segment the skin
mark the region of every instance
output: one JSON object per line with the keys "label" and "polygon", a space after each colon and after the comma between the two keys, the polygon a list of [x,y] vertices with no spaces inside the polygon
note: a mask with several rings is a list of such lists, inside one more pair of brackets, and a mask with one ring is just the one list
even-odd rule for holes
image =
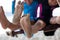
{"label": "skin", "polygon": [[55,0],[48,0],[48,4],[51,6],[53,6],[57,5],[57,1]]}
{"label": "skin", "polygon": [[58,5],[60,6],[60,0],[57,0]]}
{"label": "skin", "polygon": [[20,21],[23,9],[23,3],[22,3],[19,1],[17,6],[16,6],[13,19],[13,23],[17,25],[20,25],[20,22],[18,21]]}
{"label": "skin", "polygon": [[56,24],[56,17],[52,17],[50,20],[51,25],[52,24]]}
{"label": "skin", "polygon": [[[10,28],[12,31],[17,29],[21,29],[21,26],[18,24],[19,21],[17,20],[18,22],[16,22],[16,20],[15,20],[18,16],[19,15],[20,18],[20,15],[22,14],[22,11],[23,11],[23,3],[21,3],[20,4],[18,3],[17,7],[16,8],[14,13],[15,13],[14,15],[15,17],[13,19],[15,21],[13,23],[11,23],[7,19],[4,13],[5,13],[2,6],[0,6],[0,22],[1,22],[3,28],[6,29],[6,28]],[[22,9],[20,10],[20,8]],[[17,13],[17,14],[16,13]],[[19,13],[19,14],[18,13]],[[16,14],[16,15],[15,14]],[[17,15],[18,14],[18,15]],[[17,16],[16,16],[17,15]],[[18,19],[19,19],[19,18]]]}
{"label": "skin", "polygon": [[56,21],[57,24],[60,24],[60,16],[57,16]]}

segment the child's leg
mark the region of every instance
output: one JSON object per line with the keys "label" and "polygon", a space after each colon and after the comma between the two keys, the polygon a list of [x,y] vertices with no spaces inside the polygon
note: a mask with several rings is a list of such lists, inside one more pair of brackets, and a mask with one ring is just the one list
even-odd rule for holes
{"label": "child's leg", "polygon": [[20,19],[22,14],[23,9],[21,3],[17,5],[14,12],[13,22],[14,23],[12,24],[19,25],[21,29],[20,23]]}
{"label": "child's leg", "polygon": [[4,14],[4,11],[2,7],[0,5],[0,21],[2,25],[2,26],[4,29],[9,28],[12,30],[16,30],[17,29],[21,27],[18,25],[13,24],[9,22]]}
{"label": "child's leg", "polygon": [[[12,24],[19,25],[20,27],[21,28],[20,24],[20,19],[22,14],[23,8],[23,6],[20,1],[18,2],[21,3],[17,5],[14,12],[13,22],[14,23]],[[11,32],[10,35],[11,33],[12,35],[13,36],[13,34],[15,34],[19,34],[20,33],[21,35],[21,31],[19,31],[15,32],[15,29],[14,31]],[[14,32],[14,33],[12,34],[13,33],[12,32]],[[20,30],[21,30],[21,29],[20,29]]]}
{"label": "child's leg", "polygon": [[20,20],[20,22],[24,31],[26,32],[27,36],[28,37],[32,37],[32,34],[35,33],[40,30],[44,27],[45,27],[46,24],[41,20],[39,20],[32,26],[31,27],[30,21],[28,16],[24,17]]}
{"label": "child's leg", "polygon": [[32,33],[36,33],[40,30],[45,27],[46,24],[41,20],[38,20],[32,27]]}
{"label": "child's leg", "polygon": [[29,15],[22,17],[20,21],[20,23],[22,27],[22,28],[29,39],[30,38],[32,37],[32,30],[30,22]]}
{"label": "child's leg", "polygon": [[[23,7],[23,3],[20,2],[19,0],[18,5],[16,7],[14,12],[14,17],[13,17],[13,24],[18,25],[20,26],[20,30],[22,29],[20,25],[20,18],[21,18],[21,15],[23,10],[25,8]],[[11,36],[13,36],[13,34],[19,34],[20,33],[21,34],[21,31],[17,31],[16,33],[15,30],[8,34],[12,34]],[[12,34],[12,32],[15,32]]]}

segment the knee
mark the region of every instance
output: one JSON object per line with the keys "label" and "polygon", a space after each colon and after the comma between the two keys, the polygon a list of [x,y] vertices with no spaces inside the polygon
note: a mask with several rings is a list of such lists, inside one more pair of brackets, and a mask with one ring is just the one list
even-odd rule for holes
{"label": "knee", "polygon": [[42,25],[40,26],[44,26],[42,27],[46,26],[46,23],[43,21],[41,20],[36,21]]}

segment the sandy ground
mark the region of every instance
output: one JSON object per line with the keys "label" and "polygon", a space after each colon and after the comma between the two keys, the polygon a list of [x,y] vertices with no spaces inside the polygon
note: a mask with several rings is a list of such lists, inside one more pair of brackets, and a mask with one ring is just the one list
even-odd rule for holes
{"label": "sandy ground", "polygon": [[60,31],[59,33],[60,29],[58,29],[55,33],[55,35],[53,36],[45,36],[43,32],[44,31],[39,31],[38,33],[34,34],[34,35],[31,39],[27,39],[27,37],[23,34],[18,34],[18,37],[14,37],[8,36],[5,34],[1,34],[0,36],[0,40],[60,40],[60,34],[59,36]]}
{"label": "sandy ground", "polygon": [[[35,34],[34,35],[31,39],[27,39],[27,37],[23,34],[18,34],[18,37],[14,37],[8,36],[6,35],[6,31],[8,31],[9,30],[10,31],[9,29],[5,30],[1,27],[1,23],[0,25],[0,40],[60,40],[60,28],[57,29],[54,35],[55,36],[45,36],[43,32],[44,31],[40,31]],[[11,14],[5,14],[7,18],[11,23],[12,21],[13,15]]]}

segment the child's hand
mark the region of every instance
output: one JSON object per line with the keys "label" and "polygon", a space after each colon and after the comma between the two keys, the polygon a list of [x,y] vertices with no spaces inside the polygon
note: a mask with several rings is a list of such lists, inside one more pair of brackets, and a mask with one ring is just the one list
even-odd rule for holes
{"label": "child's hand", "polygon": [[52,17],[50,20],[51,25],[52,24],[56,24],[56,17]]}
{"label": "child's hand", "polygon": [[57,16],[56,20],[57,24],[60,24],[60,16]]}

